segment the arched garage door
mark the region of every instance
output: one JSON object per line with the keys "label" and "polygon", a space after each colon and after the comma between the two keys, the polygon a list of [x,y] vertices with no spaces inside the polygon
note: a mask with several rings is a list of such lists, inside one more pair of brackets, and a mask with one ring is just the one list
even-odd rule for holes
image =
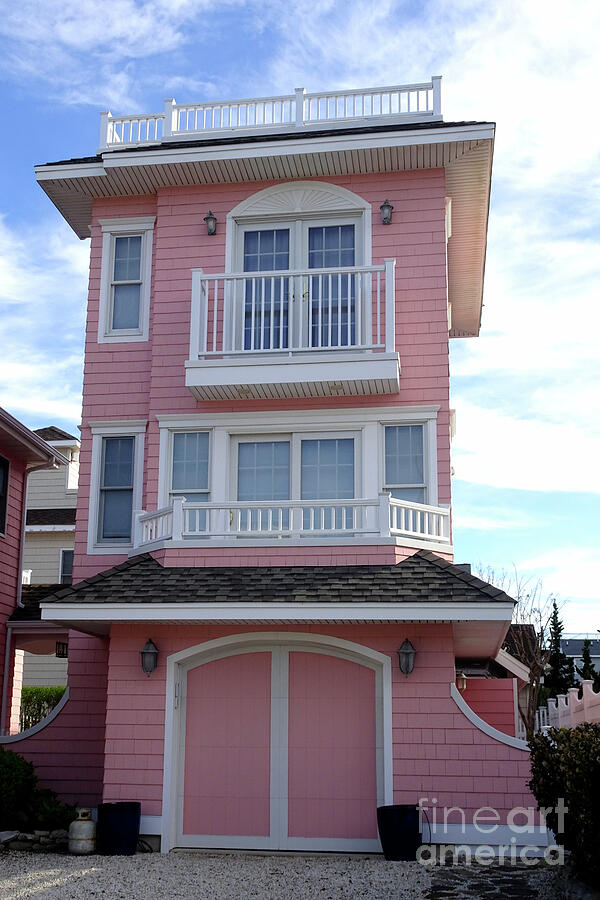
{"label": "arched garage door", "polygon": [[181,711],[176,846],[373,851],[378,849],[376,808],[383,800],[382,714],[381,666],[335,648],[279,644],[225,649],[200,661],[192,660],[181,672]]}

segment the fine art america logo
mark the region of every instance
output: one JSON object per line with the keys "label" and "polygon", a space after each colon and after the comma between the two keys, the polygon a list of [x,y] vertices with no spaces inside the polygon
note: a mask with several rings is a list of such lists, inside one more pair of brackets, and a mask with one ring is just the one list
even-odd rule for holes
{"label": "fine art america logo", "polygon": [[538,811],[532,807],[515,807],[509,810],[504,824],[500,812],[492,806],[481,807],[473,813],[472,822],[468,825],[466,811],[459,806],[439,807],[437,798],[422,797],[418,801],[423,837],[430,839],[417,850],[417,861],[424,866],[433,865],[450,857],[453,863],[458,861],[467,865],[475,864],[488,866],[494,863],[502,865],[514,865],[519,864],[534,866],[543,862],[549,865],[562,865],[564,861],[564,847],[554,842],[554,834],[546,827],[546,817],[553,812],[557,818],[557,834],[564,833],[565,816],[568,812],[563,799],[559,799],[556,807],[542,808]]}

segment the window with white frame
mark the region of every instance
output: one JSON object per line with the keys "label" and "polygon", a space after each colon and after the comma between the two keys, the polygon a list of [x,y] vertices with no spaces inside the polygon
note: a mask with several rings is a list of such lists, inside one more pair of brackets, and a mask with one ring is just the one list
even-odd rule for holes
{"label": "window with white frame", "polygon": [[110,548],[126,547],[132,544],[134,511],[141,509],[143,465],[143,446],[146,423],[133,421],[118,423],[93,423],[92,428],[92,466],[88,539],[88,552],[110,552]]}
{"label": "window with white frame", "polygon": [[62,549],[60,557],[60,584],[72,585],[74,549]]}
{"label": "window with white frame", "polygon": [[99,220],[103,233],[102,258],[98,336],[99,342],[144,341],[148,340],[152,244],[155,217],[141,217],[130,219]]}
{"label": "window with white frame", "polygon": [[[181,496],[189,502],[206,502],[210,501],[209,480],[209,460],[210,438],[209,432],[189,431],[191,432],[176,432],[172,435],[171,454],[171,476],[169,497],[171,502],[175,496]],[[202,509],[188,512],[189,526],[195,532],[203,532],[206,528],[206,514]]]}
{"label": "window with white frame", "polygon": [[424,426],[420,424],[408,424],[404,425],[389,425],[384,427],[384,490],[389,491],[394,498],[420,503],[427,503],[426,464],[424,445]]}
{"label": "window with white frame", "polygon": [[5,458],[0,457],[0,535],[4,535],[6,531],[7,502],[8,496],[9,462]]}

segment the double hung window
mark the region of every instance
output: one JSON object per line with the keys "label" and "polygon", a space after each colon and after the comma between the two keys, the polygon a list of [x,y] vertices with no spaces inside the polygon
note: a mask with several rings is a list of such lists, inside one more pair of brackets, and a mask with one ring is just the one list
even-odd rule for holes
{"label": "double hung window", "polygon": [[60,566],[60,584],[72,585],[73,565],[74,551],[70,549],[61,549]]}
{"label": "double hung window", "polygon": [[385,446],[384,450],[385,462],[384,488],[395,498],[420,503],[427,503],[427,494],[425,478],[424,449],[424,426],[420,424],[385,426]]}
{"label": "double hung window", "polygon": [[100,221],[103,232],[103,246],[98,337],[99,342],[148,340],[148,332],[152,245],[154,217],[105,220]]}
{"label": "double hung window", "polygon": [[134,474],[134,456],[135,438],[131,436],[119,436],[117,437],[104,437],[102,441],[102,457],[101,468],[98,541],[112,543],[131,542],[132,525]]}
{"label": "double hung window", "polygon": [[[175,432],[172,437],[172,464],[170,497],[182,496],[189,502],[206,502],[210,499],[209,484],[209,432]],[[188,526],[193,532],[202,532],[206,530],[206,512],[201,510],[188,510],[189,519]]]}

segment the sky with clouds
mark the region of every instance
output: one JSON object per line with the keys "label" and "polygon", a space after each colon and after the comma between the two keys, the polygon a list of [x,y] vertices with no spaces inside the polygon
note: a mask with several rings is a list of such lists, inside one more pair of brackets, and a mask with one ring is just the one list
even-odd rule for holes
{"label": "sky with clouds", "polygon": [[21,0],[5,9],[0,20],[0,85],[5,132],[0,173],[0,403],[33,428],[53,422],[73,432],[79,421],[88,247],[71,233],[34,180],[33,164],[93,154],[98,144],[99,109],[117,113],[161,111],[164,97],[175,96],[179,102],[289,93],[298,85],[314,90],[422,81],[437,73],[443,76],[443,112],[446,120],[493,120],[497,127],[482,330],[480,338],[452,341],[453,404],[457,411],[457,433],[453,446],[456,561],[520,573],[566,601],[563,615],[568,631],[600,630],[600,352],[600,126],[597,113],[597,87],[600,82],[600,4],[595,0],[509,0],[355,1],[323,0],[148,0]]}

